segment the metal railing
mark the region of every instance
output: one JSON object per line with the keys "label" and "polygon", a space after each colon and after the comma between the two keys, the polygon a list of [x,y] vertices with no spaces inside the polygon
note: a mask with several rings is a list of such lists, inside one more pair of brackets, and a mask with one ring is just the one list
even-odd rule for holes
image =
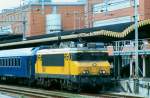
{"label": "metal railing", "polygon": [[[133,40],[126,40],[122,41],[116,41],[112,43],[112,45],[107,46],[109,47],[108,52],[110,48],[111,50],[113,53],[113,54],[116,53],[124,53],[126,55],[128,53],[134,54],[135,50],[135,41]],[[139,46],[138,44],[138,50],[139,54],[142,54],[147,53],[145,54],[149,53],[150,55],[150,44],[149,39],[142,39],[138,41]]]}

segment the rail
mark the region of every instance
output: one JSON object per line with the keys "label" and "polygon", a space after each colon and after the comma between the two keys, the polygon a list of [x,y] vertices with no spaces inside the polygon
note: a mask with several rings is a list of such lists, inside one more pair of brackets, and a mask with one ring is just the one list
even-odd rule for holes
{"label": "rail", "polygon": [[8,93],[16,94],[21,95],[27,96],[33,98],[145,98],[143,97],[135,96],[122,93],[123,94],[119,93],[105,92],[101,92],[96,94],[82,93],[79,94],[67,92],[59,91],[51,91],[47,90],[39,89],[24,87],[16,86],[4,85],[0,85],[0,91]]}
{"label": "rail", "polygon": [[106,94],[101,94],[101,97],[104,98],[144,98],[144,97],[133,95],[131,95],[127,94],[129,95],[122,93],[108,93]]}
{"label": "rail", "polygon": [[21,95],[27,96],[35,98],[92,98],[91,96],[76,94],[64,92],[58,91],[53,91],[38,89],[24,87],[12,86],[4,85],[0,85],[0,91],[10,93]]}

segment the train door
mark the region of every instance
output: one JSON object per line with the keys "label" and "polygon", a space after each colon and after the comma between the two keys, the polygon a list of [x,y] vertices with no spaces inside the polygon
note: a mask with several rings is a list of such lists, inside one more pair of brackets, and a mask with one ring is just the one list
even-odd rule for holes
{"label": "train door", "polygon": [[29,58],[28,56],[28,66],[27,64],[28,68],[28,72],[30,77],[35,75],[35,62],[36,58],[34,56],[30,56]]}

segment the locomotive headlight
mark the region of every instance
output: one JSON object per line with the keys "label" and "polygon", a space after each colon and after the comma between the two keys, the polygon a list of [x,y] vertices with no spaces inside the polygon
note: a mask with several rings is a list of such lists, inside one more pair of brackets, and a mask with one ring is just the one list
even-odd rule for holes
{"label": "locomotive headlight", "polygon": [[107,72],[104,70],[101,72],[104,74]]}
{"label": "locomotive headlight", "polygon": [[102,74],[102,70],[100,70],[99,73]]}
{"label": "locomotive headlight", "polygon": [[100,73],[101,74],[105,74],[107,72],[104,70],[100,70],[99,74]]}
{"label": "locomotive headlight", "polygon": [[88,69],[86,72],[89,73]]}
{"label": "locomotive headlight", "polygon": [[86,74],[86,71],[83,71],[83,74]]}
{"label": "locomotive headlight", "polygon": [[83,73],[84,74],[88,74],[90,72],[88,70],[84,70]]}
{"label": "locomotive headlight", "polygon": [[94,67],[98,65],[95,63],[92,64],[93,68]]}

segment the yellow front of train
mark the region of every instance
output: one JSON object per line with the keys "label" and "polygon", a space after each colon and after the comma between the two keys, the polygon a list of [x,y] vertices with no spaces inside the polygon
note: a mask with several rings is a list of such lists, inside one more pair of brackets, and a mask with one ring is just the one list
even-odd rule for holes
{"label": "yellow front of train", "polygon": [[[78,51],[74,53],[71,53],[65,54],[65,62],[66,68],[64,69],[69,69],[68,71],[69,71],[68,73],[71,77],[71,81],[75,83],[80,83],[81,86],[93,86],[104,85],[104,84],[109,82],[110,78],[110,63],[108,61],[108,55],[107,51],[91,50],[87,50],[85,51]],[[67,70],[65,71],[67,72]]]}
{"label": "yellow front of train", "polygon": [[103,51],[98,49],[91,49],[85,48],[81,49],[77,48],[71,48],[69,49],[47,49],[39,50],[37,54],[37,58],[35,66],[35,69],[36,77],[42,79],[48,79],[49,81],[54,80],[58,82],[62,85],[65,85],[68,89],[68,84],[69,86],[69,87],[73,85],[79,85],[83,86],[90,85],[96,86],[97,85],[104,85],[104,83],[107,83],[110,75],[110,65],[108,61],[108,55],[107,51]]}
{"label": "yellow front of train", "polygon": [[83,75],[96,76],[94,75],[99,76],[109,76],[110,74],[110,62],[109,64],[108,59],[107,52],[105,51],[84,51],[82,52],[70,53],[70,60],[68,59],[70,61],[65,63],[67,64],[64,64],[70,66],[70,74],[73,75]]}

